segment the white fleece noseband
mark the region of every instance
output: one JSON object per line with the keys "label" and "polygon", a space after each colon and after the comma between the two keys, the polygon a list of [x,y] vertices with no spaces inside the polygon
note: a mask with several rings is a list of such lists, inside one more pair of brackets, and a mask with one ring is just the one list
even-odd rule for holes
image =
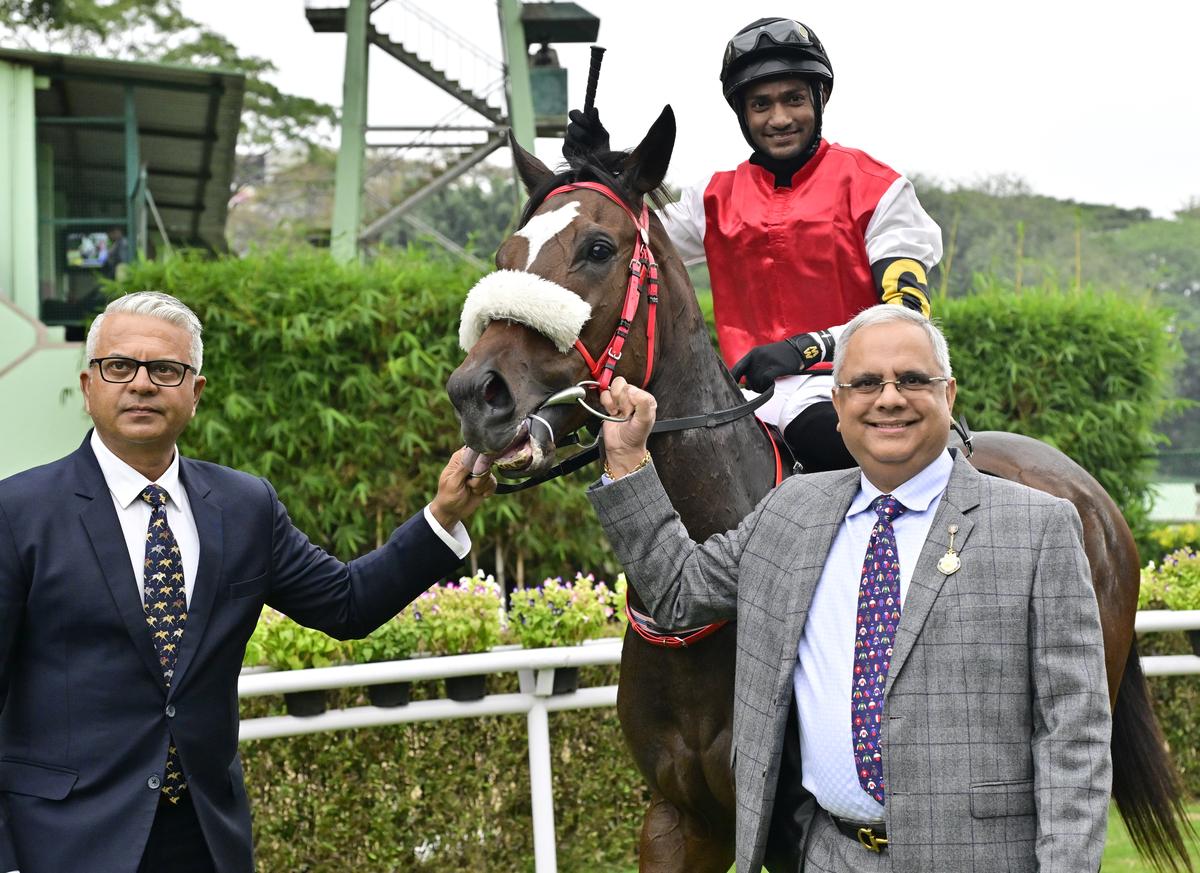
{"label": "white fleece noseband", "polygon": [[470,351],[492,320],[506,320],[523,324],[550,339],[559,351],[564,353],[572,348],[591,312],[591,305],[563,286],[529,272],[514,270],[499,270],[484,277],[471,289],[465,301],[460,321],[459,342],[463,351]]}

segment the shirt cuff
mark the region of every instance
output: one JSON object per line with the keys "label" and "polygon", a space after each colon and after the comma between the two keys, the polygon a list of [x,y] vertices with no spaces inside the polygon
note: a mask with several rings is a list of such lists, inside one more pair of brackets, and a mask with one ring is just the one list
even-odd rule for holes
{"label": "shirt cuff", "polygon": [[447,532],[432,514],[428,504],[424,509],[424,517],[428,524],[437,535],[455,554],[460,559],[464,559],[471,550],[471,542],[465,526],[461,522],[457,522],[452,532]]}

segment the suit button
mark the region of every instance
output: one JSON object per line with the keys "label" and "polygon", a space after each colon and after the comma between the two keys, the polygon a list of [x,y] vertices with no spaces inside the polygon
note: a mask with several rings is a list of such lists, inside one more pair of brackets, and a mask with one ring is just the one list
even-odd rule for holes
{"label": "suit button", "polygon": [[157,775],[152,775],[147,780],[147,787],[152,790],[157,790],[161,788],[161,778]]}
{"label": "suit button", "polygon": [[165,713],[168,718],[174,718],[176,713],[175,708],[173,704],[168,704],[165,710]]}

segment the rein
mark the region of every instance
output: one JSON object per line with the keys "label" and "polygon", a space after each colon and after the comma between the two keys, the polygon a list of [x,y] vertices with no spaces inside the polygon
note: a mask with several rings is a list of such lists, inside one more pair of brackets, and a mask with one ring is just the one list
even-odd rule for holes
{"label": "rein", "polygon": [[[650,434],[658,434],[700,428],[712,428],[726,424],[748,415],[768,402],[774,394],[774,384],[762,394],[747,402],[724,410],[684,417],[656,421]],[[539,477],[527,479],[515,484],[499,483],[495,493],[502,494],[515,493],[575,472],[599,459],[598,439],[594,443],[551,468]],[[776,485],[782,480],[782,468],[778,449],[771,438],[776,455]],[[559,447],[581,442],[576,434],[571,434],[562,441]]]}

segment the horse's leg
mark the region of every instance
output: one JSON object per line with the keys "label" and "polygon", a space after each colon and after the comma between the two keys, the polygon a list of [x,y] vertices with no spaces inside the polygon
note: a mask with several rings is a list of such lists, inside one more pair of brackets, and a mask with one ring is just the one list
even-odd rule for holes
{"label": "horse's leg", "polygon": [[732,834],[715,835],[704,823],[682,811],[662,795],[655,793],[643,821],[640,842],[639,873],[726,873],[734,861]]}
{"label": "horse's leg", "polygon": [[1141,669],[1135,640],[1129,652],[1113,713],[1112,757],[1113,767],[1113,797],[1132,840],[1139,853],[1160,870],[1183,871],[1192,869],[1180,823],[1187,827],[1187,814],[1175,768],[1166,750],[1166,743],[1154,714],[1147,684]]}

